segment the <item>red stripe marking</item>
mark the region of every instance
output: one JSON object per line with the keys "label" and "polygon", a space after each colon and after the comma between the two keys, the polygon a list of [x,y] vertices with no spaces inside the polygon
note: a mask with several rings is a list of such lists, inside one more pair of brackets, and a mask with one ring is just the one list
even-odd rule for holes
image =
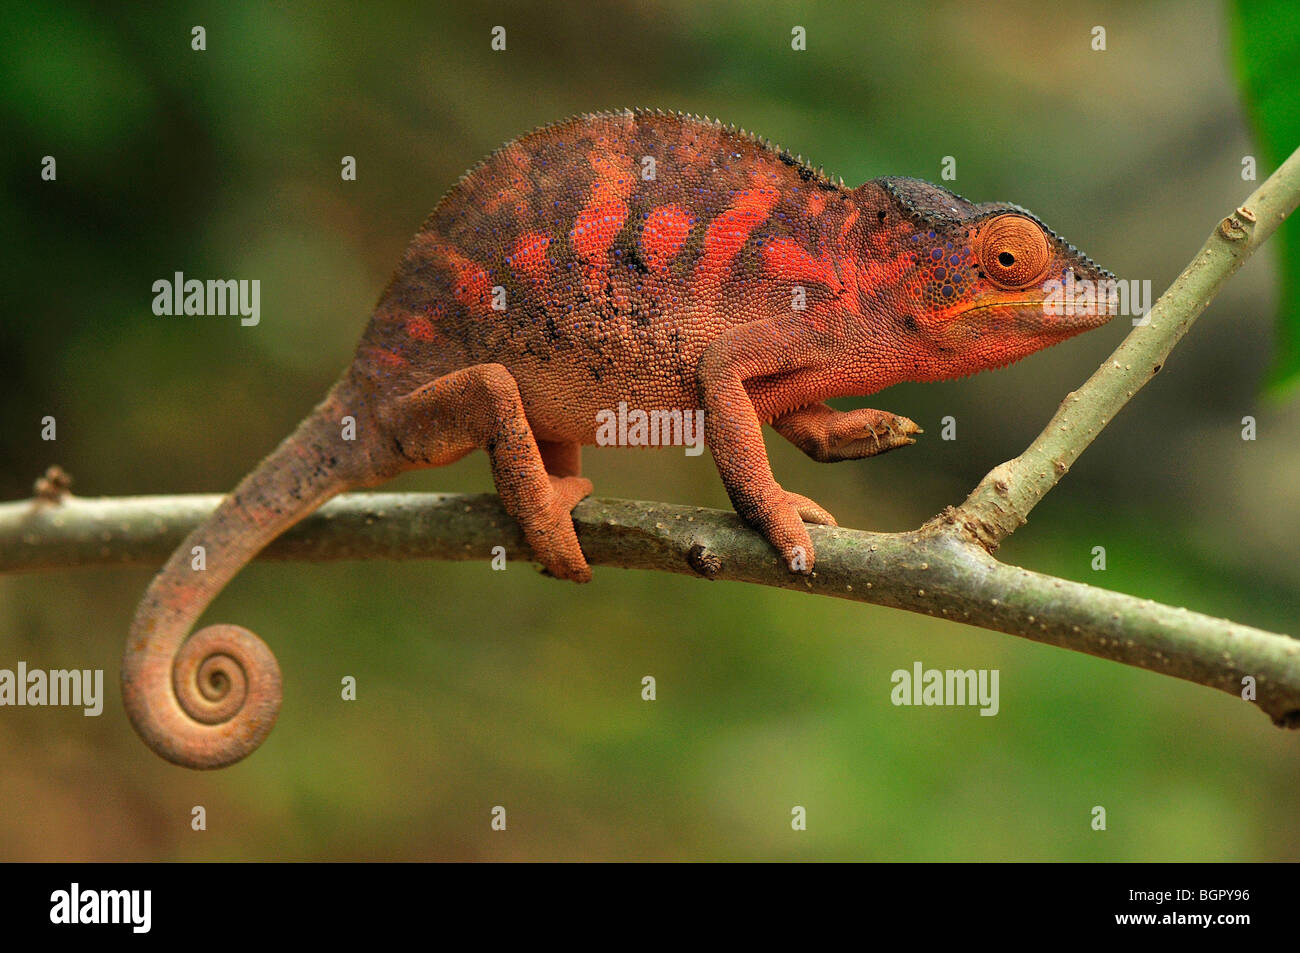
{"label": "red stripe marking", "polygon": [[375,360],[379,364],[391,367],[401,367],[410,364],[407,360],[395,352],[382,348],[369,348],[368,352]]}
{"label": "red stripe marking", "polygon": [[660,271],[665,269],[682,248],[690,229],[690,216],[677,205],[668,205],[654,209],[647,217],[640,239],[640,249],[643,260],[651,270]]}
{"label": "red stripe marking", "polygon": [[515,270],[531,280],[539,282],[545,279],[549,266],[547,254],[550,238],[539,232],[529,232],[521,236],[517,240],[510,258],[510,264]]}
{"label": "red stripe marking", "polygon": [[793,240],[782,238],[769,243],[763,248],[764,273],[774,278],[799,283],[816,283],[838,290],[840,286],[834,267],[828,258],[816,259],[805,249]]}
{"label": "red stripe marking", "polygon": [[753,230],[767,218],[779,197],[778,190],[770,188],[760,188],[740,193],[733,204],[711,223],[704,237],[703,254],[695,275],[697,281],[717,281],[729,266]]}
{"label": "red stripe marking", "polygon": [[424,257],[433,267],[445,269],[451,275],[453,296],[471,312],[490,313],[490,296],[492,283],[486,270],[453,247],[442,242],[434,235],[423,233],[417,235],[407,253],[407,260]]}
{"label": "red stripe marking", "polygon": [[571,244],[576,256],[589,264],[600,265],[625,221],[628,213],[628,207],[620,201],[590,204],[578,214],[571,235]]}
{"label": "red stripe marking", "polygon": [[458,301],[472,311],[483,312],[490,312],[490,303],[491,283],[486,270],[454,249],[444,245],[441,250],[444,263],[452,271],[454,280],[453,294]]}
{"label": "red stripe marking", "polygon": [[433,326],[429,320],[422,316],[413,316],[406,321],[405,330],[408,335],[413,338],[426,341],[433,340],[436,336]]}

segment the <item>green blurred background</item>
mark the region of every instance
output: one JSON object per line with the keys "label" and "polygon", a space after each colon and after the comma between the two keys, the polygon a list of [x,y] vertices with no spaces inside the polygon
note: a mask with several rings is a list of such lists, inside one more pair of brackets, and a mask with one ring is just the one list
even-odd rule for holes
{"label": "green blurred background", "polygon": [[[960,194],[1024,204],[1106,267],[1164,290],[1218,220],[1257,184],[1241,181],[1241,157],[1257,154],[1231,70],[1226,12],[1216,3],[952,4],[678,3],[482,5],[364,3],[351,10],[213,3],[132,16],[75,4],[5,5],[0,80],[7,308],[0,329],[0,499],[21,499],[47,464],[62,464],[84,496],[226,491],[295,425],[343,368],[408,238],[458,175],[503,141],[575,112],[638,104],[707,113],[758,131],[854,184],[884,174],[938,178],[942,156],[956,157]],[[1211,690],[1022,640],[896,611],[726,583],[604,568],[583,589],[547,579],[523,563],[497,574],[483,563],[256,564],[242,572],[205,618],[250,626],[278,653],[287,684],[280,722],[259,753],[224,772],[194,773],[166,765],[132,735],[115,688],[124,633],[151,570],[84,571],[0,578],[0,667],[103,667],[109,696],[99,719],[66,709],[0,709],[0,859],[1300,859],[1300,737],[1274,729],[1258,711]],[[1267,249],[1234,278],[1152,384],[1115,420],[1000,554],[1013,563],[1278,631],[1294,631],[1300,568],[1298,405],[1258,397],[1271,352],[1277,263]],[[1017,453],[1128,330],[1125,319],[997,373],[836,403],[903,412],[928,430],[917,446],[873,461],[818,466],[778,438],[768,442],[778,480],[826,505],[845,526],[902,531],[958,500],[991,466]],[[584,463],[600,495],[728,506],[708,455],[588,448]],[[920,659],[927,667],[1000,669],[1001,713],[892,707],[889,674]],[[151,283],[172,275],[261,279],[262,324],[243,329],[235,318],[154,317]],[[449,468],[405,476],[385,490],[490,490],[484,454]],[[491,806],[507,806],[509,831],[489,830]],[[38,438],[44,414],[58,418],[57,444]],[[57,182],[40,181],[41,156],[57,157]],[[340,701],[342,676],[358,678],[359,700]],[[340,180],[341,156],[357,157],[358,181]],[[791,26],[807,27],[807,52],[790,50]],[[1240,439],[1242,416],[1258,418],[1258,441]],[[939,440],[942,416],[957,418],[958,440]],[[1090,830],[1092,806],[1107,808],[1109,830]],[[790,830],[794,804],[808,809],[808,831]],[[492,52],[489,31],[506,26],[508,51]],[[639,698],[645,674],[658,678],[658,701]],[[206,806],[208,830],[190,830],[190,809]],[[190,50],[193,25],[207,28],[207,52]],[[1092,26],[1107,28],[1107,51],[1090,50]],[[1106,546],[1108,570],[1091,571],[1091,548]]]}

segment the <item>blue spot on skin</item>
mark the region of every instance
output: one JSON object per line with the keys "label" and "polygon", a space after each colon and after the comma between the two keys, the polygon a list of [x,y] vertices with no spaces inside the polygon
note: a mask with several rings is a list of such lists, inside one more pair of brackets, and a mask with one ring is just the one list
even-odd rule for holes
{"label": "blue spot on skin", "polygon": [[958,265],[960,262],[960,258],[956,255],[952,255],[949,259],[949,263],[954,266]]}
{"label": "blue spot on skin", "polygon": [[932,229],[928,234],[928,237],[933,238],[937,235],[936,234]]}
{"label": "blue spot on skin", "polygon": [[947,276],[947,271],[942,267],[935,269],[934,276],[937,280],[944,280]]}
{"label": "blue spot on skin", "polygon": [[941,290],[942,295],[946,298],[951,297],[954,293],[954,288],[948,285],[944,285]]}
{"label": "blue spot on skin", "polygon": [[942,258],[942,253],[938,248],[931,250],[931,256],[932,260],[938,260]]}

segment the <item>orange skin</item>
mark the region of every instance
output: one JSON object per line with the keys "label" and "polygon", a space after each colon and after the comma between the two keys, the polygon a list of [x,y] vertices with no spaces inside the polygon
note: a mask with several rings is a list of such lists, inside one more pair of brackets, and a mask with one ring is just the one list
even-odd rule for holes
{"label": "orange skin", "polygon": [[[704,410],[705,437],[735,510],[766,537],[794,572],[811,572],[816,557],[805,523],[835,523],[814,501],[781,488],[770,470],[760,426],[766,423],[818,461],[859,459],[911,443],[918,427],[907,418],[871,408],[839,413],[821,402],[832,397],[870,394],[901,381],[951,379],[1006,364],[1106,321],[1109,315],[1047,315],[1042,284],[1051,279],[1099,280],[1111,277],[1018,206],[974,203],[920,180],[885,178],[849,190],[757,139],[714,122],[661,112],[631,111],[578,117],[537,131],[491,154],[442,199],[415,237],[376,308],[351,365],[322,404],[188,537],[148,588],[132,627],[122,670],[126,707],[138,732],[162,757],[193,768],[219,767],[242,758],[266,738],[279,707],[279,671],[270,651],[248,630],[218,625],[187,637],[196,619],[231,577],[272,539],[338,492],[382,482],[405,470],[444,465],[480,448],[488,450],[497,491],[544,567],[557,577],[586,582],[592,576],[571,523],[571,510],[593,487],[580,474],[581,446],[595,443],[599,413],[626,404],[644,410]],[[195,545],[206,549],[207,570],[190,568]],[[355,421],[355,438],[343,438],[344,417]]]}

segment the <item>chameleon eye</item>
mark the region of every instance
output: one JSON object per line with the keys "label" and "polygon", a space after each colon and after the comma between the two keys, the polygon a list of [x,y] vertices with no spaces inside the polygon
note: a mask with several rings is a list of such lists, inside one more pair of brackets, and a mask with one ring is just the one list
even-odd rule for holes
{"label": "chameleon eye", "polygon": [[995,284],[1007,288],[1022,288],[1034,283],[1041,278],[1048,263],[1049,249],[1041,228],[1033,221],[1020,215],[1006,214],[992,219],[986,223],[979,238],[979,258],[984,271]]}

